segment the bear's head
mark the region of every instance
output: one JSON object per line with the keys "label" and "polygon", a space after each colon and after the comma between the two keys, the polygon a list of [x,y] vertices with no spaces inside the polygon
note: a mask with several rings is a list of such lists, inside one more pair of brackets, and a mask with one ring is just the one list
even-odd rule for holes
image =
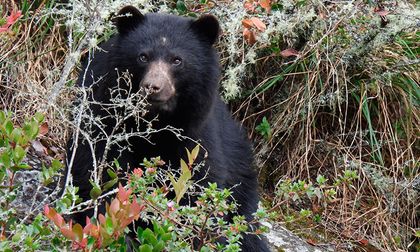
{"label": "bear's head", "polygon": [[120,71],[129,71],[132,77],[132,83],[134,90],[146,90],[148,94],[148,100],[151,105],[149,109],[167,117],[174,115],[178,117],[188,111],[190,117],[195,117],[195,120],[205,117],[216,96],[220,74],[219,58],[213,47],[219,33],[219,25],[217,19],[210,15],[205,15],[195,20],[188,18],[171,15],[153,13],[142,15],[138,9],[132,6],[125,6],[114,19],[118,32],[117,38],[113,45],[114,49],[110,56],[112,66]]}

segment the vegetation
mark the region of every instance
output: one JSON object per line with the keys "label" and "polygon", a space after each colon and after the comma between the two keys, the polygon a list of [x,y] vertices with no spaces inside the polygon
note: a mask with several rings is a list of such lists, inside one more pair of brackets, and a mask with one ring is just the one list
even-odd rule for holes
{"label": "vegetation", "polygon": [[[370,244],[384,251],[419,250],[419,195],[420,175],[419,114],[420,99],[419,52],[420,44],[418,26],[420,13],[415,1],[331,1],[294,0],[201,1],[149,1],[145,0],[115,1],[24,1],[2,0],[0,7],[0,125],[0,250],[43,250],[49,243],[56,250],[63,246],[86,250],[102,248],[106,244],[110,250],[124,248],[124,229],[115,229],[114,221],[127,222],[137,218],[148,219],[152,225],[149,229],[137,230],[137,240],[142,241],[140,251],[161,251],[162,246],[168,248],[191,248],[193,234],[198,226],[211,233],[216,224],[221,226],[218,234],[229,238],[223,250],[236,251],[239,234],[247,228],[240,216],[232,223],[225,223],[218,213],[234,211],[236,206],[229,204],[229,191],[216,190],[214,184],[206,188],[182,188],[191,184],[187,175],[164,173],[155,159],[144,162],[144,166],[125,176],[131,180],[126,187],[109,191],[113,198],[106,215],[93,219],[86,228],[65,221],[62,217],[80,207],[76,188],[68,186],[62,198],[57,197],[60,190],[62,167],[54,158],[64,163],[63,155],[68,132],[77,128],[77,122],[71,119],[73,98],[81,92],[74,85],[81,56],[89,57],[89,52],[115,32],[109,17],[123,5],[132,4],[140,7],[145,12],[158,11],[190,16],[212,13],[220,19],[223,31],[218,47],[223,68],[221,91],[237,119],[241,120],[254,140],[265,204],[272,222],[279,222],[305,238],[311,245],[334,244],[336,250],[354,250],[357,245],[366,250]],[[22,188],[15,177],[30,169],[23,157],[40,149],[48,158],[36,174],[38,182],[34,195],[49,187],[48,196],[44,201],[33,200],[26,211],[12,205],[21,198],[14,195]],[[179,193],[205,192],[198,206],[182,206],[166,197],[167,191],[158,185],[162,182],[169,185],[167,190]],[[213,235],[201,245],[202,250],[222,249]],[[97,201],[105,186],[97,184]],[[214,218],[203,226],[202,217]],[[108,166],[118,170],[117,162]],[[262,209],[257,215],[267,217]],[[131,206],[135,211],[131,213],[126,206]]]}

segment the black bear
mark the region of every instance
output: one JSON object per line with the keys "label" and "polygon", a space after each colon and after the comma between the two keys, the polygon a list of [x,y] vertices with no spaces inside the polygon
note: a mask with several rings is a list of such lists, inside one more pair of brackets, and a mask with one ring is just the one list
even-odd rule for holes
{"label": "black bear", "polygon": [[[136,7],[128,6],[121,10],[115,20],[118,33],[100,46],[102,50],[95,51],[93,59],[85,61],[83,70],[78,78],[78,85],[93,88],[93,95],[88,99],[106,104],[113,99],[112,88],[117,86],[117,80],[122,72],[130,72],[131,92],[141,92],[146,89],[149,112],[146,116],[152,118],[157,116],[158,120],[153,123],[153,128],[163,128],[168,125],[182,130],[182,134],[188,138],[180,138],[171,132],[165,131],[152,134],[148,140],[138,137],[129,137],[122,142],[105,149],[106,138],[98,141],[95,146],[79,137],[76,146],[71,139],[68,144],[68,162],[72,160],[71,171],[74,186],[79,187],[79,195],[84,200],[88,200],[91,187],[89,181],[94,162],[98,163],[106,151],[105,159],[111,161],[117,158],[120,165],[126,169],[137,167],[145,156],[149,158],[159,156],[165,161],[177,165],[181,156],[185,155],[185,148],[192,149],[196,144],[191,139],[198,140],[208,154],[205,163],[207,168],[195,174],[194,181],[201,180],[206,172],[205,182],[216,182],[220,188],[230,188],[236,185],[233,190],[233,196],[239,205],[238,213],[250,220],[257,207],[259,199],[257,190],[258,186],[256,173],[252,167],[253,161],[252,148],[241,128],[231,117],[230,113],[218,94],[218,85],[220,77],[219,58],[213,46],[219,35],[219,24],[214,16],[205,15],[195,20],[188,18],[171,15],[157,14],[142,15]],[[102,118],[100,125],[82,126],[95,137],[104,131],[108,134],[117,127],[123,127],[125,132],[139,131],[147,127],[136,119],[129,119],[122,125],[116,125],[115,119],[109,117],[105,107],[93,102],[89,106],[90,116]],[[264,241],[255,235],[246,235],[242,241],[242,251],[269,251]],[[74,220],[83,224],[86,216],[93,215],[90,210],[73,215]],[[104,180],[108,179],[105,171]]]}

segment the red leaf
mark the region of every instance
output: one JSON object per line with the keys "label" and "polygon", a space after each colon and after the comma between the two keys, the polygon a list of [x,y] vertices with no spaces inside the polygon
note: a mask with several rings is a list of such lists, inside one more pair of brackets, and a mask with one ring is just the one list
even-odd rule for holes
{"label": "red leaf", "polygon": [[242,24],[244,27],[249,29],[253,27],[254,25],[251,19],[244,19],[243,21],[242,19]]}
{"label": "red leaf", "polygon": [[6,23],[0,27],[0,33],[3,32],[7,32],[12,25],[19,19],[21,15],[21,11],[16,11],[18,12],[12,12],[12,14],[6,18]]}
{"label": "red leaf", "polygon": [[70,219],[69,226],[67,227],[60,227],[60,230],[63,235],[68,239],[74,241],[75,239],[75,235],[72,229],[72,222]]}
{"label": "red leaf", "polygon": [[258,30],[263,31],[267,30],[266,29],[266,26],[259,18],[253,17],[251,19],[252,22]]}
{"label": "red leaf", "polygon": [[48,205],[46,204],[44,207],[44,212],[45,216],[49,218],[50,209]]}
{"label": "red leaf", "polygon": [[254,32],[248,29],[249,28],[244,28],[243,33],[244,38],[248,44],[252,45],[253,44],[256,42],[256,37],[254,33],[252,33]]}
{"label": "red leaf", "polygon": [[313,246],[316,246],[317,244],[315,240],[309,238],[309,239],[306,240],[307,243]]}
{"label": "red leaf", "polygon": [[293,56],[298,56],[299,54],[299,52],[292,48],[287,48],[289,49],[286,49],[280,52],[280,55],[285,58],[287,58]]}
{"label": "red leaf", "polygon": [[255,12],[255,8],[256,6],[251,2],[245,2],[244,4],[244,8],[249,11],[251,12]]}
{"label": "red leaf", "polygon": [[113,199],[109,208],[109,212],[113,214],[117,213],[120,208],[120,201],[117,199]]}
{"label": "red leaf", "polygon": [[139,216],[140,212],[144,210],[145,209],[145,205],[141,206],[137,203],[136,197],[135,199],[134,197],[133,202],[130,206],[130,210],[129,214],[130,218],[132,215],[136,220]]}
{"label": "red leaf", "polygon": [[259,0],[259,2],[260,6],[266,10],[266,12],[270,12],[271,8],[271,5],[270,0]]}
{"label": "red leaf", "polygon": [[387,15],[391,12],[386,10],[385,10],[382,8],[375,8],[374,11],[375,13],[382,17],[388,16]]}
{"label": "red leaf", "polygon": [[370,243],[369,242],[367,239],[361,239],[359,242],[361,245],[366,246]]}
{"label": "red leaf", "polygon": [[132,191],[130,190],[132,189],[126,190],[125,189],[120,183],[119,185],[119,190],[117,194],[117,198],[121,201],[119,202],[124,202],[129,199],[128,198]]}
{"label": "red leaf", "polygon": [[136,168],[133,170],[133,174],[138,177],[142,177],[143,176],[143,172],[141,168]]}
{"label": "red leaf", "polygon": [[73,250],[84,250],[86,248],[88,240],[87,242],[87,238],[84,238],[81,242],[75,241],[73,242],[72,247]]}
{"label": "red leaf", "polygon": [[105,216],[103,214],[99,214],[98,219],[99,219],[99,223],[101,224],[105,224],[106,220]]}
{"label": "red leaf", "polygon": [[20,17],[21,15],[21,11],[14,12],[14,10],[11,15],[7,17],[6,22],[9,26],[14,24]]}
{"label": "red leaf", "polygon": [[45,123],[42,123],[41,127],[40,125],[39,135],[44,136],[48,133],[49,129],[48,127],[48,123],[47,122],[43,122]]}
{"label": "red leaf", "polygon": [[44,213],[46,217],[52,221],[53,221],[56,226],[61,227],[65,224],[64,218],[59,214],[56,212],[54,208],[50,208],[48,207],[50,206],[46,205],[44,207]]}

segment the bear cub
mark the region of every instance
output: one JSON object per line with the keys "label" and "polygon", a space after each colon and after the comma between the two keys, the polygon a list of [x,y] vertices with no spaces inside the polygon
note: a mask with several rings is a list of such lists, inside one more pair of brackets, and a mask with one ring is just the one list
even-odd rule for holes
{"label": "bear cub", "polygon": [[[257,175],[252,166],[253,162],[252,148],[240,126],[233,120],[229,111],[218,94],[218,85],[220,78],[219,58],[213,46],[219,36],[219,24],[216,18],[210,15],[205,15],[195,20],[189,18],[170,15],[153,13],[142,15],[136,7],[126,6],[118,14],[115,21],[118,33],[99,46],[102,50],[95,51],[92,59],[85,61],[78,80],[78,86],[92,88],[92,95],[88,98],[91,102],[89,108],[90,115],[100,119],[102,123],[88,126],[82,123],[81,128],[93,137],[106,133],[111,134],[116,127],[124,128],[124,132],[133,132],[145,130],[147,126],[132,117],[119,126],[114,119],[110,117],[106,107],[97,103],[107,104],[112,101],[114,94],[111,90],[116,87],[120,73],[129,71],[131,84],[129,92],[146,92],[149,105],[147,119],[158,118],[153,123],[153,129],[161,129],[170,126],[180,129],[186,138],[180,138],[168,131],[163,130],[151,135],[148,140],[135,136],[124,139],[109,148],[105,148],[106,139],[99,139],[94,146],[80,136],[78,140],[70,139],[68,143],[68,162],[72,159],[71,171],[74,186],[79,187],[79,196],[84,200],[90,199],[89,193],[92,187],[89,182],[94,163],[99,163],[102,158],[111,161],[118,159],[120,166],[126,169],[138,167],[144,157],[149,158],[159,156],[167,163],[177,165],[185,153],[185,148],[192,149],[198,140],[209,155],[199,157],[205,160],[205,165],[192,179],[205,185],[209,182],[216,182],[220,188],[230,188],[234,186],[233,196],[239,205],[238,214],[243,215],[250,221],[259,201],[258,192]],[[269,251],[264,240],[254,235],[244,235],[242,241],[242,251]],[[86,216],[92,216],[93,210],[87,210],[73,215],[75,222],[84,224]],[[105,171],[101,182],[109,180]]]}

